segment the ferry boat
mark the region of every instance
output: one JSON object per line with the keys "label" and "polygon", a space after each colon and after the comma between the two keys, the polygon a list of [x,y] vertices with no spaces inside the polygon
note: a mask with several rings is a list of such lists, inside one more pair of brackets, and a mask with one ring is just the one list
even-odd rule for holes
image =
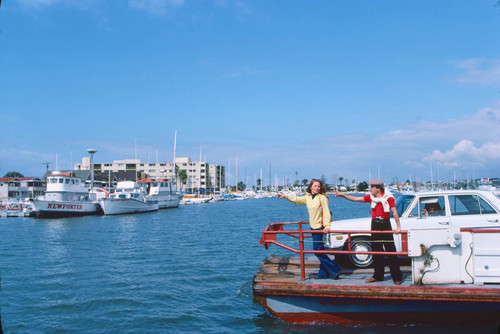
{"label": "ferry boat", "polygon": [[89,190],[81,179],[77,177],[71,172],[65,172],[53,171],[47,178],[47,183],[45,195],[31,200],[32,207],[37,217],[63,217],[74,216],[93,215],[100,214],[100,208],[98,203],[90,199]]}
{"label": "ferry boat", "polygon": [[[452,227],[428,230],[402,231],[403,249],[398,252],[380,252],[387,255],[405,255],[411,257],[411,266],[403,268],[403,283],[395,286],[387,272],[385,281],[368,284],[364,281],[372,276],[373,269],[342,269],[340,280],[313,278],[318,271],[319,261],[305,256],[315,253],[336,254],[353,252],[349,250],[337,251],[309,251],[304,249],[304,239],[312,233],[323,233],[302,228],[307,222],[293,223],[271,223],[263,232],[261,242],[266,248],[273,244],[297,253],[298,257],[276,257],[272,255],[262,263],[253,280],[253,291],[254,301],[260,304],[276,316],[288,322],[297,324],[316,323],[356,324],[377,323],[391,324],[442,323],[450,324],[467,323],[486,323],[499,326],[500,315],[500,229]],[[286,236],[299,241],[299,250],[277,240]],[[336,231],[351,235],[360,231]],[[362,252],[372,254],[381,254],[376,252]]]}
{"label": "ferry boat", "polygon": [[105,215],[113,215],[135,213],[141,213],[155,211],[159,209],[158,201],[153,198],[147,197],[140,185],[134,181],[122,181],[117,183],[116,191],[107,197],[98,200],[103,210]]}
{"label": "ferry boat", "polygon": [[175,186],[170,179],[162,178],[157,180],[155,179],[147,179],[137,181],[145,187],[145,191],[148,197],[158,200],[159,209],[174,208],[178,207],[183,196],[183,195],[176,192]]}

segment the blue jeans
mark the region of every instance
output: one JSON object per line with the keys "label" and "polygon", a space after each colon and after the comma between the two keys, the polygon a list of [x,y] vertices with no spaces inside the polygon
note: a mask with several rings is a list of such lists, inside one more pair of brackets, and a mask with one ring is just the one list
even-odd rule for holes
{"label": "blue jeans", "polygon": [[[325,254],[315,254],[320,261],[319,273],[315,276],[320,279],[329,278],[336,278],[339,274],[342,268],[332,260]],[[313,250],[324,250],[323,238],[323,234],[316,233],[312,234],[313,246]],[[322,227],[317,229],[311,229],[315,231],[322,230]]]}

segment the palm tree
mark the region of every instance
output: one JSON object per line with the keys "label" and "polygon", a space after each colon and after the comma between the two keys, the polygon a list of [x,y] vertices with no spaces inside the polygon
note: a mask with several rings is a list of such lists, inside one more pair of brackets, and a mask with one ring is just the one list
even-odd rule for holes
{"label": "palm tree", "polygon": [[187,178],[187,171],[185,170],[180,170],[178,174],[178,175],[181,180],[181,184],[184,185],[185,185],[185,182]]}
{"label": "palm tree", "polygon": [[175,178],[175,182],[177,186],[178,181],[179,171],[179,167],[176,163],[174,168]]}

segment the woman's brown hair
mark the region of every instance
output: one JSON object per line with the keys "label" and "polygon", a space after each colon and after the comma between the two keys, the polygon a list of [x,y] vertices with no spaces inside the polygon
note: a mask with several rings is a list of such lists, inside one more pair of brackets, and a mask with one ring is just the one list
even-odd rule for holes
{"label": "woman's brown hair", "polygon": [[326,193],[326,188],[325,186],[320,180],[312,179],[309,184],[306,191],[307,193],[311,194],[311,190],[312,186],[315,182],[318,182],[320,185],[320,189],[319,194],[321,194],[325,195]]}

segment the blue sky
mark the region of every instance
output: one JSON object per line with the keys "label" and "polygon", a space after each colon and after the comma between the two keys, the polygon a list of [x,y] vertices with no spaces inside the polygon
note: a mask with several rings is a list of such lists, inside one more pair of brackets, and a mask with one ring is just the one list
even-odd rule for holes
{"label": "blue sky", "polygon": [[0,175],[13,170],[32,176],[42,176],[47,161],[64,169],[81,160],[89,147],[97,148],[96,163],[137,157],[144,161],[171,160],[173,153],[174,131],[177,131],[177,155],[199,160],[199,154],[210,163],[228,165],[230,160],[234,184],[234,163],[237,158],[240,181],[246,173],[249,185],[262,172],[268,179],[270,165],[273,180],[312,178],[325,175],[329,181],[335,177],[363,180],[380,175],[385,181],[413,179],[430,180],[431,165],[434,180],[470,177],[500,177],[500,7],[495,0],[415,1],[336,1],[126,0],[120,1],[79,0],[3,0],[0,12]]}

